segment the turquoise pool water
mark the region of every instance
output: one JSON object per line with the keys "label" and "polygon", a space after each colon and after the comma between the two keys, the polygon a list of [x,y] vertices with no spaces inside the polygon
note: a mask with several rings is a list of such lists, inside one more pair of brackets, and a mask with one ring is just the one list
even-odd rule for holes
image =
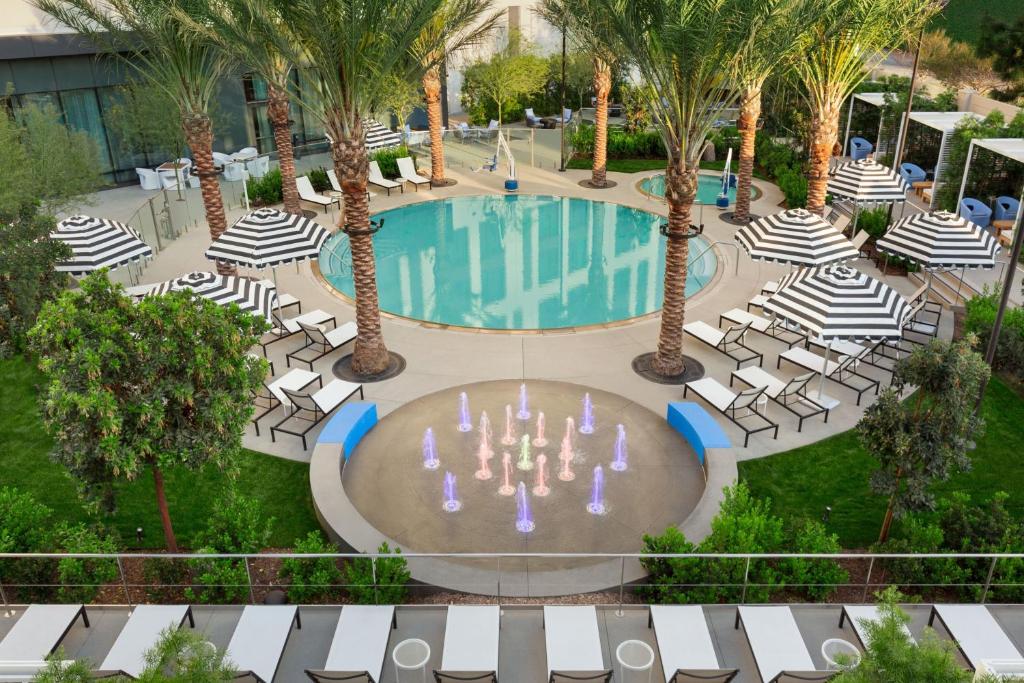
{"label": "turquoise pool water", "polygon": [[[714,206],[721,189],[721,176],[701,174],[698,178],[698,185],[697,202]],[[665,189],[665,174],[658,174],[645,179],[640,184],[641,190],[658,197],[664,197]],[[734,203],[736,194],[736,188],[730,188],[729,193],[730,204]]]}
{"label": "turquoise pool water", "polygon": [[[384,220],[384,228],[374,236],[381,310],[397,315],[447,325],[506,330],[559,328],[599,324],[636,317],[659,310],[662,302],[665,242],[657,228],[664,219],[652,213],[620,205],[583,199],[533,195],[491,195],[460,197],[418,203],[377,213],[374,220]],[[322,274],[331,285],[349,297],[354,296],[348,238],[339,232],[324,245],[319,262]],[[691,260],[686,290],[690,296],[706,285],[716,272],[717,259],[703,238],[691,239]]]}

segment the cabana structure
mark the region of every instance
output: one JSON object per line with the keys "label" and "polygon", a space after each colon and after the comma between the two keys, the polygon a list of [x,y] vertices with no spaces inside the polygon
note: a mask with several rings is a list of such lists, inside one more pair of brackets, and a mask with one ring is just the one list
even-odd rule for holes
{"label": "cabana structure", "polygon": [[922,195],[928,203],[929,208],[933,208],[943,171],[949,160],[950,148],[949,141],[962,121],[971,119],[979,121],[983,118],[974,112],[922,112],[911,112],[906,132],[900,130],[900,137],[906,136],[902,161],[920,167],[927,175],[927,180],[933,182],[932,187],[926,189]]}
{"label": "cabana structure", "polygon": [[[896,136],[892,134],[891,126],[886,124],[882,109],[887,93],[873,92],[871,93],[856,93],[850,99],[843,149],[843,156],[851,156],[850,139],[854,137],[864,138],[873,144],[876,156],[888,153],[890,147],[894,148]],[[888,93],[893,97],[897,96],[893,93]]]}
{"label": "cabana structure", "polygon": [[[1020,203],[1024,203],[1024,138],[975,138],[970,143],[960,188],[957,199],[958,208],[965,197],[971,197],[991,207],[998,198],[1019,198]],[[1008,246],[1012,234],[1013,218],[1000,224],[998,220],[993,225],[1002,243]]]}

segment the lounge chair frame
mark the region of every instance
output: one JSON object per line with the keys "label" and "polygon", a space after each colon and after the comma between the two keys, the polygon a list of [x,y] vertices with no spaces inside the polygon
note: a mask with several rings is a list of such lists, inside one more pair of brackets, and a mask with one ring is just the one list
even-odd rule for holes
{"label": "lounge chair frame", "polygon": [[[976,670],[976,663],[963,648],[959,640],[950,628],[938,610],[936,605],[932,605],[929,616],[928,622],[928,626],[932,628],[936,617],[950,636],[956,646],[958,651],[971,668]],[[995,623],[998,627],[998,622]],[[985,605],[980,606],[985,607]]]}
{"label": "lounge chair frame", "polygon": [[[765,391],[765,387],[755,387],[735,394],[734,401],[724,408],[719,408],[706,399],[704,400],[745,432],[744,447],[748,446],[750,435],[764,431],[773,430],[773,438],[777,440],[779,425],[757,410],[757,401]],[[761,421],[764,425],[753,428],[749,428],[739,420],[751,418]],[[693,390],[700,396],[699,390],[692,388],[691,383],[687,383],[684,387],[684,398],[686,398],[688,390]],[[737,415],[741,411],[749,411],[743,415]]]}
{"label": "lounge chair frame", "polygon": [[[277,674],[282,656],[279,655],[274,674],[270,680],[266,680],[251,670],[242,670],[236,671],[235,679],[242,678],[249,676],[259,683],[272,683]],[[300,607],[296,606],[296,610],[292,622],[295,628],[289,628],[286,638],[281,650],[281,655],[287,647],[292,631],[302,629],[301,612]]]}
{"label": "lounge chair frame", "polygon": [[[769,324],[766,330],[759,329],[751,326],[751,330],[765,336],[785,343],[789,349],[797,344],[806,343],[807,335],[800,331],[788,328],[780,318],[776,317],[769,319],[765,319]],[[724,321],[729,321],[730,324],[746,324],[741,321],[727,316],[731,313],[728,311],[719,315],[719,328],[723,325]],[[791,340],[786,339],[781,335],[793,335],[796,337]]]}
{"label": "lounge chair frame", "polygon": [[[737,370],[745,362],[756,360],[759,367],[763,365],[763,354],[745,345],[744,340],[745,335],[750,327],[750,322],[742,325],[733,325],[725,330],[721,339],[717,344],[712,344],[691,332],[684,327],[684,331],[692,337],[713,348],[735,361]],[[739,349],[749,352],[750,355],[739,355]]]}
{"label": "lounge chair frame", "polygon": [[[859,356],[849,356],[838,362],[838,366],[830,374],[826,374],[826,378],[857,393],[856,405],[860,405],[863,394],[873,389],[876,396],[879,392],[880,381],[858,372],[855,366],[871,351],[866,346],[864,352]],[[781,362],[785,360],[795,366],[817,373],[820,371],[815,368],[809,367],[784,356],[784,354],[779,354],[777,362],[777,369],[781,369]],[[862,387],[852,384],[851,380],[855,377],[866,382],[866,386]],[[827,372],[826,359],[822,358],[823,365],[822,370]]]}
{"label": "lounge chair frame", "polygon": [[[264,334],[259,343],[260,343],[264,357],[267,357],[267,347],[272,344],[302,332],[301,326],[294,331],[289,331],[285,326],[285,320],[292,320],[295,318],[281,319],[276,310],[272,310],[271,313],[274,326],[278,332],[270,331]],[[326,325],[329,323],[332,329],[337,325],[335,316],[331,315],[321,323],[316,323],[319,325]],[[308,315],[317,311],[309,311],[302,315]]]}
{"label": "lounge chair frame", "polygon": [[677,669],[670,680],[671,683],[728,683],[734,679],[739,673],[739,669],[704,670],[688,669]]}
{"label": "lounge chair frame", "polygon": [[[304,669],[305,674],[314,683],[319,683],[323,681],[361,681],[364,683],[378,683],[368,671],[356,671],[346,672],[328,669]],[[390,623],[390,629],[395,630],[398,628],[397,623],[397,611],[392,607]],[[386,656],[386,646],[385,648],[385,658]],[[328,664],[330,656],[328,654]]]}
{"label": "lounge chair frame", "polygon": [[[292,412],[270,428],[272,442],[276,442],[276,433],[279,432],[301,437],[304,451],[308,449],[306,434],[326,418],[328,413],[324,412],[312,398],[312,394],[295,392],[288,389],[282,389],[283,393],[288,397],[293,406]],[[285,423],[293,419],[309,423],[307,427],[300,431],[282,427]],[[354,390],[339,402],[335,409],[358,392],[361,401],[364,397],[362,385],[358,385],[358,389]]]}
{"label": "lounge chair frame", "polygon": [[[760,663],[755,656],[754,660],[758,673],[758,677],[765,683],[776,683],[788,679],[812,682],[821,682],[828,681],[838,675],[840,671],[795,671],[783,670],[770,679],[765,679],[760,669]],[[737,608],[734,625],[734,629],[738,630],[743,623],[740,610]],[[749,648],[753,653],[753,646],[746,628],[744,626],[743,632]]]}
{"label": "lounge chair frame", "polygon": [[316,326],[299,323],[300,329],[304,332],[306,343],[300,348],[286,354],[286,366],[290,368],[290,362],[294,360],[307,364],[312,372],[314,363],[334,351],[355,340],[354,336],[340,344],[334,346],[322,330]]}
{"label": "lounge chair frame", "polygon": [[[881,340],[876,342],[869,342],[868,345],[860,345],[868,351],[861,356],[859,362],[870,366],[887,373],[892,376],[895,370],[895,359],[883,353],[886,345],[886,340]],[[813,346],[825,350],[828,348],[828,344],[820,340],[808,337],[805,346],[808,349]]]}
{"label": "lounge chair frame", "polygon": [[[775,397],[765,392],[767,398],[797,417],[798,421],[798,433],[802,431],[803,420],[824,414],[824,424],[828,421],[830,409],[817,403],[806,395],[806,388],[814,377],[814,373],[809,373],[799,377],[790,379]],[[730,387],[733,387],[734,380],[738,380],[749,386],[754,387],[746,378],[734,371],[730,376]]]}

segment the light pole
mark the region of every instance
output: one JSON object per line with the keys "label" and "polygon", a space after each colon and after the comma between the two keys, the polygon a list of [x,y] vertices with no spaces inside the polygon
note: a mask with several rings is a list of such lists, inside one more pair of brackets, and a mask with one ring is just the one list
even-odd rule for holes
{"label": "light pole", "polygon": [[565,109],[566,81],[566,23],[563,19],[562,27],[561,46],[561,72],[560,95],[560,109],[559,113],[560,129],[560,164],[559,171],[563,173],[566,169],[565,164],[565,119],[564,115]]}

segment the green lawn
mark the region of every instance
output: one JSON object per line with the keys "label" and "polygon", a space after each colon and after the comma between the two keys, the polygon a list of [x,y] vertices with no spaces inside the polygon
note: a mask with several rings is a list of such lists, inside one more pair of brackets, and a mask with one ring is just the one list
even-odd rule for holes
{"label": "green lawn", "polygon": [[[0,478],[0,485],[12,486],[31,493],[41,502],[54,509],[57,517],[74,521],[87,520],[74,484],[61,466],[49,460],[51,441],[44,429],[37,408],[36,386],[41,378],[40,374],[22,358],[0,361],[0,383],[4,388],[4,397],[0,404],[0,462],[3,474]],[[313,510],[308,478],[308,465],[245,450],[239,458],[240,471],[236,483],[241,491],[260,500],[265,514],[276,517],[271,544],[276,547],[291,546],[295,539],[319,527]],[[222,498],[230,480],[221,471],[188,472],[183,470],[166,472],[165,481],[173,523],[180,543],[187,547],[193,534],[204,526],[207,517]],[[163,546],[163,536],[156,508],[151,475],[147,475],[118,487],[117,512],[101,519],[119,532],[126,547],[137,547],[135,529],[140,526],[144,529],[143,547],[156,548]]]}
{"label": "green lawn", "polygon": [[976,45],[984,35],[988,17],[993,17],[1005,21],[1011,21],[1024,13],[1024,4],[1019,0],[952,0],[941,15],[933,21],[933,25],[944,29],[952,38]]}
{"label": "green lawn", "polygon": [[[607,170],[615,172],[632,173],[654,170],[665,170],[667,162],[665,159],[608,159],[607,164]],[[592,168],[592,157],[574,157],[566,162],[566,168],[588,170]]]}
{"label": "green lawn", "polygon": [[[868,480],[876,462],[860,447],[855,432],[849,431],[801,448],[764,458],[740,463],[740,476],[757,496],[771,496],[774,510],[786,519],[803,517],[820,518],[826,506],[831,506],[832,512],[827,527],[838,535],[842,546],[848,548],[865,547],[876,540],[885,507],[885,500],[869,491]],[[986,429],[973,454],[973,469],[935,487],[938,495],[955,490],[967,492],[976,499],[986,498],[996,491],[1006,491],[1012,494],[1007,506],[1015,516],[1024,517],[1024,468],[1020,468],[1020,455],[1024,450],[1024,400],[998,379],[993,379],[988,389],[984,406]]]}

